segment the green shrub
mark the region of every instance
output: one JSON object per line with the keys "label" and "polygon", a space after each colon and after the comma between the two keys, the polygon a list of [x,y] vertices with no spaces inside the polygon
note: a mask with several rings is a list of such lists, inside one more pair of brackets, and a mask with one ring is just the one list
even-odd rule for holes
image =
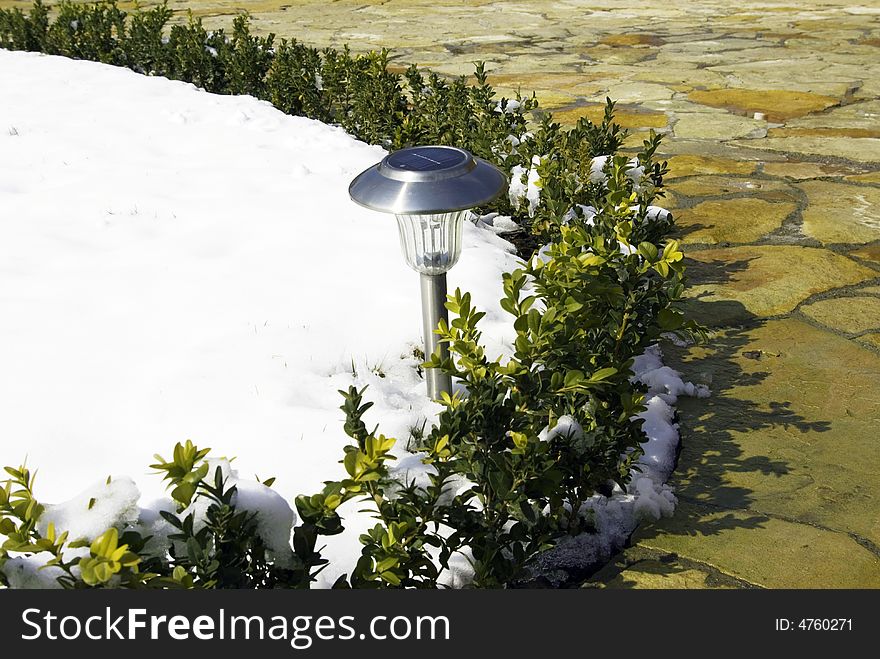
{"label": "green shrub", "polygon": [[327,122],[331,121],[331,114],[325,103],[323,91],[322,62],[320,53],[317,49],[307,47],[294,40],[283,40],[276,48],[274,57],[267,73],[266,85],[269,100],[279,109],[289,114],[304,116]]}
{"label": "green shrub", "polygon": [[[326,481],[323,491],[295,499],[300,522],[293,530],[291,566],[276,566],[256,531],[254,513],[236,510],[233,486],[228,488],[219,470],[209,475],[206,452],[188,444],[176,446],[172,460],[152,465],[165,475],[179,510],[161,515],[175,530],[169,551],[156,557],[145,550],[148,540],[129,528],[110,529],[91,542],[89,556],[65,562],[66,535],[36,531],[42,508],[34,499],[28,470],[7,470],[12,477],[0,499],[0,569],[11,554],[49,553],[65,587],[116,585],[135,587],[308,587],[327,563],[317,548],[319,537],[343,532],[339,506],[358,498],[376,518],[376,525],[361,537],[362,557],[337,587],[437,587],[456,553],[470,560],[476,587],[510,586],[526,576],[534,559],[560,538],[592,530],[582,505],[596,492],[608,493],[614,483],[625,487],[640,455],[642,392],[629,380],[633,359],[664,332],[701,334],[675,307],[684,290],[682,255],[671,234],[672,218],[651,208],[662,192],[666,164],[654,160],[661,139],[653,133],[633,158],[618,154],[626,134],[614,121],[611,100],[599,125],[583,119],[567,130],[541,112],[535,97],[497,98],[483,65],[477,63],[473,80],[444,78],[413,66],[400,75],[389,70],[389,51],[354,56],[348,48],[316,50],[290,40],[251,36],[246,15],[235,18],[231,35],[205,29],[198,18],[165,30],[173,14],[165,5],[127,15],[112,2],[84,6],[62,1],[53,22],[39,0],[29,13],[0,10],[0,46],[120,64],[146,74],[186,80],[215,93],[249,94],[269,101],[283,111],[337,124],[358,138],[391,149],[429,143],[460,146],[514,174],[514,186],[531,192],[501,198],[481,210],[510,215],[547,247],[504,278],[503,308],[510,314],[516,335],[512,357],[490,360],[481,342],[479,313],[468,294],[457,290],[446,303],[454,318],[436,330],[450,350],[447,360],[431,354],[423,366],[442,369],[466,384],[467,396],[445,396],[436,427],[408,439],[429,466],[427,486],[397,480],[387,465],[396,440],[367,430],[361,418],[370,405],[354,387],[344,393],[345,431],[352,440],[342,461],[343,478]],[[187,511],[195,500],[207,504],[204,520]]]}
{"label": "green shrub", "polygon": [[13,50],[21,50],[41,52],[47,52],[47,35],[49,27],[49,15],[48,8],[39,0],[35,0],[33,7],[27,15],[17,8],[9,10],[0,10],[0,47]]}
{"label": "green shrub", "polygon": [[[200,450],[189,441],[176,445],[172,461],[166,462],[160,456],[152,467],[164,473],[177,508],[175,512],[158,511],[172,531],[167,537],[168,549],[157,552],[153,536],[145,536],[140,528],[123,524],[112,526],[96,537],[69,539],[67,531],[57,533],[52,522],[42,534],[37,523],[46,509],[33,496],[34,475],[25,467],[5,468],[10,477],[0,489],[0,534],[6,538],[0,547],[0,584],[9,585],[2,567],[14,556],[46,555],[45,566],[62,571],[56,580],[66,588],[108,587],[147,588],[249,588],[307,587],[325,562],[314,550],[314,541],[304,540],[305,526],[296,528],[293,560],[283,567],[270,558],[266,545],[257,530],[257,514],[235,507],[236,488],[228,486],[219,465],[211,475],[205,458],[210,450]],[[79,556],[70,551],[89,546],[88,555]]]}
{"label": "green shrub", "polygon": [[168,75],[171,70],[171,49],[166,46],[163,31],[174,14],[165,4],[151,9],[138,11],[131,15],[128,25],[127,37],[124,41],[125,57],[125,65],[142,74],[151,75]]}
{"label": "green shrub", "polygon": [[46,38],[46,52],[78,59],[84,59],[117,65],[126,63],[122,43],[126,39],[125,26],[126,14],[113,3],[88,6],[65,2],[58,6],[58,14],[55,21],[49,27]]}

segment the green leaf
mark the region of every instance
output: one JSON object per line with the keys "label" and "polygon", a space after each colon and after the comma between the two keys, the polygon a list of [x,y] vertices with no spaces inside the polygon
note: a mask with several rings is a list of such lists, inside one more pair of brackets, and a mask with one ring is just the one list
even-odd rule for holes
{"label": "green leaf", "polygon": [[513,315],[518,315],[519,311],[515,302],[508,298],[501,298],[500,305],[504,310]]}
{"label": "green leaf", "polygon": [[3,469],[14,478],[19,481],[25,480],[22,474],[23,473],[18,470],[8,466]]}
{"label": "green leaf", "polygon": [[387,571],[397,567],[399,564],[399,559],[396,557],[388,557],[378,562],[375,569],[379,573]]}
{"label": "green leaf", "polygon": [[670,308],[666,308],[659,311],[657,315],[657,321],[660,329],[670,331],[678,329],[684,324],[685,318],[683,313]]}
{"label": "green leaf", "polygon": [[434,446],[434,452],[438,454],[445,449],[449,442],[449,435],[447,434],[438,438]]}
{"label": "green leaf", "polygon": [[646,242],[641,242],[638,247],[638,251],[650,264],[657,260],[659,250],[657,246],[652,243]]}
{"label": "green leaf", "polygon": [[109,581],[117,570],[114,570],[108,562],[99,562],[93,566],[93,571],[96,581],[99,583],[105,583]]}
{"label": "green leaf", "polygon": [[531,309],[527,315],[527,319],[528,327],[530,331],[537,335],[540,331],[541,323],[541,315],[536,309]]}
{"label": "green leaf", "polygon": [[675,262],[683,259],[683,255],[679,250],[679,244],[677,240],[670,240],[664,248],[663,255],[664,260]]}
{"label": "green leaf", "polygon": [[598,254],[590,253],[584,253],[578,257],[578,261],[585,267],[592,267],[600,265],[604,263],[606,259]]}
{"label": "green leaf", "polygon": [[388,571],[379,574],[380,578],[388,583],[393,586],[398,586],[401,582],[398,576],[392,572]]}
{"label": "green leaf", "polygon": [[581,383],[584,378],[584,373],[579,370],[573,370],[566,372],[564,380],[564,388],[571,388],[576,386]]}
{"label": "green leaf", "polygon": [[352,450],[351,452],[347,453],[343,461],[344,466],[347,473],[354,478],[357,476],[357,470],[359,462],[358,453]]}
{"label": "green leaf", "polygon": [[123,567],[133,567],[141,562],[141,558],[133,552],[127,551],[122,556],[119,560]]}
{"label": "green leaf", "polygon": [[520,503],[520,510],[522,511],[523,515],[529,522],[534,523],[536,522],[537,518],[536,512],[530,502],[526,500],[522,500]]}
{"label": "green leaf", "polygon": [[593,372],[589,378],[590,382],[599,382],[604,380],[611,376],[616,374],[619,371],[613,367],[606,367]]}
{"label": "green leaf", "polygon": [[195,493],[197,488],[195,484],[188,482],[182,482],[171,490],[171,498],[187,507],[189,505]]}
{"label": "green leaf", "polygon": [[525,433],[515,432],[511,432],[510,435],[513,442],[516,447],[520,449],[524,449],[528,444],[528,437]]}
{"label": "green leaf", "polygon": [[93,541],[90,547],[90,551],[93,556],[106,558],[110,558],[117,547],[118,539],[118,532],[115,527],[111,527]]}

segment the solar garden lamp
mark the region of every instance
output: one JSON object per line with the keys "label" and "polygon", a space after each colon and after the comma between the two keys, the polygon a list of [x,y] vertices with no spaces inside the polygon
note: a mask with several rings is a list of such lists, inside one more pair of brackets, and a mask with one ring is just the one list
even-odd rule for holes
{"label": "solar garden lamp", "polygon": [[[434,332],[440,320],[449,321],[445,304],[447,293],[446,273],[458,261],[461,251],[463,221],[471,209],[486,203],[496,197],[507,185],[507,178],[497,167],[461,149],[445,146],[422,146],[402,149],[389,155],[357,176],[350,184],[349,193],[353,201],[372,210],[395,214],[397,221],[400,244],[406,264],[421,274],[422,315],[426,358],[438,351],[442,360],[448,358],[448,348]],[[426,369],[427,392],[430,398],[437,399],[442,391],[451,392],[451,378],[437,369]]]}

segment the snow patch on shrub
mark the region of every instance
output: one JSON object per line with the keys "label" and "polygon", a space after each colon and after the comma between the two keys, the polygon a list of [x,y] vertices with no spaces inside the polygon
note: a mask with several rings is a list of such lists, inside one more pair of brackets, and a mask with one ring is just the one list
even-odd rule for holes
{"label": "snow patch on shrub", "polygon": [[56,579],[64,574],[62,569],[52,566],[43,568],[47,559],[41,554],[27,556],[18,556],[10,559],[3,565],[3,571],[8,581],[10,589],[59,589],[63,588]]}
{"label": "snow patch on shrub", "polygon": [[254,481],[235,479],[236,495],[234,501],[237,509],[256,513],[256,531],[280,565],[288,567],[293,557],[293,553],[290,545],[292,530],[297,517],[288,502],[275,491],[261,483]]}
{"label": "snow patch on shrub", "polygon": [[533,218],[540,201],[540,176],[538,171],[543,159],[539,156],[533,156],[531,166],[527,172],[522,166],[518,165],[512,168],[509,189],[509,195],[510,203],[516,207],[524,200],[528,202],[528,215]]}
{"label": "snow patch on shrub", "polygon": [[557,421],[553,428],[545,427],[539,435],[539,440],[548,442],[558,437],[569,438],[573,440],[581,439],[584,433],[583,429],[579,423],[570,415],[563,415],[557,419]]}
{"label": "snow patch on shrub", "polygon": [[[275,560],[286,567],[294,556],[291,547],[292,530],[296,520],[296,516],[289,503],[279,494],[264,484],[254,480],[240,478],[237,471],[232,468],[229,459],[208,458],[209,470],[206,480],[213,482],[215,471],[219,468],[227,490],[236,487],[236,494],[231,501],[237,510],[256,514],[256,533],[263,541]],[[178,515],[182,519],[190,514],[194,514],[194,529],[197,531],[205,526],[208,508],[213,504],[210,498],[202,496],[194,499],[191,505]]]}
{"label": "snow patch on shrub", "polygon": [[48,504],[37,525],[38,530],[45,536],[49,523],[53,523],[57,533],[68,531],[70,541],[81,539],[91,542],[111,527],[122,529],[138,522],[140,511],[138,504],[140,492],[133,480],[127,477],[122,477],[92,485],[67,501],[57,504]]}
{"label": "snow patch on shrub", "polygon": [[[596,532],[564,538],[538,561],[537,571],[553,585],[562,585],[574,575],[586,573],[609,559],[612,554],[625,546],[633,532],[641,522],[655,520],[673,515],[677,500],[671,487],[665,483],[674,468],[676,452],[680,437],[673,406],[680,396],[706,397],[711,394],[707,387],[684,381],[678,372],[662,363],[662,349],[656,344],[634,359],[632,379],[648,386],[644,411],[637,416],[643,420],[642,429],[646,437],[642,445],[645,454],[638,460],[638,471],[634,470],[626,492],[615,486],[612,496],[593,495],[582,507],[581,513],[592,518]],[[463,567],[459,567],[456,579],[461,581]]]}

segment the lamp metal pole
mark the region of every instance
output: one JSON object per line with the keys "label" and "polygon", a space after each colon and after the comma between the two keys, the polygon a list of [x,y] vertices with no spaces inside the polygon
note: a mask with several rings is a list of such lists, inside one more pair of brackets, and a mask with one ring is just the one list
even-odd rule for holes
{"label": "lamp metal pole", "polygon": [[[447,359],[449,355],[447,343],[441,342],[435,331],[441,319],[448,323],[448,314],[445,304],[447,296],[446,273],[436,275],[420,274],[423,328],[424,336],[425,355],[426,361],[438,348],[441,360]],[[425,372],[428,396],[433,400],[439,399],[441,392],[451,393],[452,387],[451,377],[436,368],[427,368]]]}

